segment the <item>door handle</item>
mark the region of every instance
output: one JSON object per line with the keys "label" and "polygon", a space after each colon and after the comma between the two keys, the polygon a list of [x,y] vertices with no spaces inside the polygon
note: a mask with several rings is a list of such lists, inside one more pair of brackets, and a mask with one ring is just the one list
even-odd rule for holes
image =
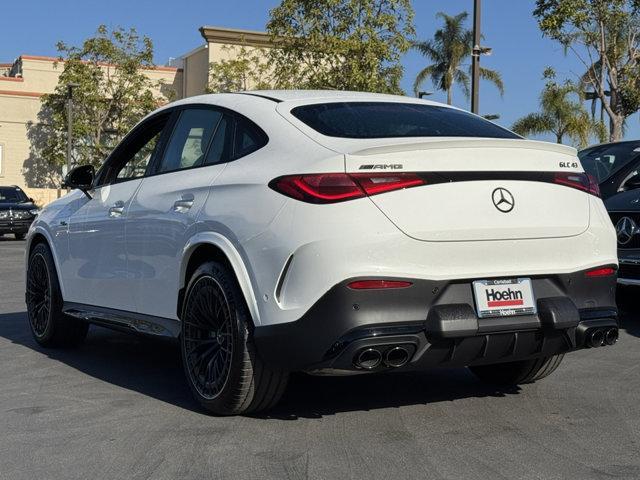
{"label": "door handle", "polygon": [[118,201],[113,204],[113,206],[109,208],[108,212],[110,218],[116,218],[121,217],[124,213],[125,206],[123,201]]}
{"label": "door handle", "polygon": [[178,213],[185,213],[193,206],[194,202],[194,196],[191,194],[184,194],[181,199],[176,201],[173,206],[173,210]]}

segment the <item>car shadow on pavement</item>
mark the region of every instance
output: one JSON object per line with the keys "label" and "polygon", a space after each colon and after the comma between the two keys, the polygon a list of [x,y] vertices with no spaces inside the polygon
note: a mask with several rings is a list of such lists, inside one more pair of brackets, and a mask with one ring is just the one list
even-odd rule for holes
{"label": "car shadow on pavement", "polygon": [[618,285],[616,293],[616,301],[619,312],[619,324],[621,329],[630,335],[640,338],[640,310],[638,301],[640,289],[635,286],[622,286]]}
{"label": "car shadow on pavement", "polygon": [[[520,393],[519,387],[499,388],[484,385],[465,369],[435,369],[422,373],[379,374],[341,377],[325,377],[294,374],[280,403],[267,413],[254,416],[260,418],[291,420],[302,418],[319,418],[341,412],[369,410],[433,403],[473,397],[503,396]],[[44,349],[33,340],[27,324],[26,312],[0,314],[0,337],[48,356],[92,377],[192,411],[202,412],[190,393],[183,375],[178,344],[174,341],[154,339],[92,327],[85,343],[77,349]]]}
{"label": "car shadow on pavement", "polygon": [[319,418],[341,412],[362,411],[446,402],[467,398],[494,397],[502,397],[520,392],[520,387],[494,387],[481,383],[467,369],[461,368],[455,369],[441,368],[419,373],[393,373],[335,377],[321,377],[302,374],[294,374],[280,403],[272,409],[254,417],[285,420],[296,420],[300,418]]}
{"label": "car shadow on pavement", "polygon": [[26,311],[16,313],[0,314],[0,337],[38,352],[94,378],[173,404],[179,407],[198,411],[198,406],[191,396],[183,376],[178,342],[162,339],[153,339],[142,336],[123,333],[92,326],[85,342],[79,348],[63,349],[47,349],[38,345],[33,338],[29,328]]}
{"label": "car shadow on pavement", "polygon": [[637,337],[640,337],[640,316],[636,313],[630,313],[627,311],[621,311],[620,320],[619,318],[620,329],[621,329],[630,335]]}

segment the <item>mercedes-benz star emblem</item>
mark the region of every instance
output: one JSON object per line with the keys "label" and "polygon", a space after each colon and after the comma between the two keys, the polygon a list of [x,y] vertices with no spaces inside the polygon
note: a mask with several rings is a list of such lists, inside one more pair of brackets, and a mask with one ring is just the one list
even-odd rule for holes
{"label": "mercedes-benz star emblem", "polygon": [[492,199],[495,207],[500,211],[504,213],[507,213],[514,209],[515,201],[513,196],[507,189],[500,187],[494,190],[492,194]]}
{"label": "mercedes-benz star emblem", "polygon": [[616,225],[616,231],[618,243],[620,245],[625,245],[629,243],[632,239],[636,232],[638,228],[634,220],[629,217],[624,217],[620,218]]}

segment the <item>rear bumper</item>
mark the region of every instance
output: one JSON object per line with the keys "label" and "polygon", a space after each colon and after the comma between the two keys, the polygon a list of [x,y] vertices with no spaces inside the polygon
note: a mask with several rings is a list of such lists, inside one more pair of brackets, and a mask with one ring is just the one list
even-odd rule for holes
{"label": "rear bumper", "polygon": [[366,348],[376,348],[383,354],[390,348],[400,346],[409,352],[409,360],[401,369],[413,370],[439,366],[463,366],[504,362],[556,354],[584,348],[588,337],[594,329],[617,328],[617,311],[615,305],[615,276],[588,279],[582,271],[571,274],[531,278],[538,309],[537,315],[477,319],[470,280],[443,281],[415,280],[410,288],[387,290],[352,290],[346,287],[351,279],[334,286],[299,320],[282,324],[256,327],[254,337],[259,355],[269,364],[287,371],[303,370],[308,371],[336,370],[355,373],[363,371],[354,364],[354,358]]}

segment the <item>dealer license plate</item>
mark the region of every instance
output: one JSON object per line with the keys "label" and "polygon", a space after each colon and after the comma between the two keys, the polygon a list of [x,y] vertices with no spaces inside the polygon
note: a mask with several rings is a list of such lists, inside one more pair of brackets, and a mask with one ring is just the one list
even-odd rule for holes
{"label": "dealer license plate", "polygon": [[532,288],[531,280],[527,278],[518,278],[519,279],[483,280],[474,281],[473,286],[477,312],[479,318],[536,314],[536,306]]}

